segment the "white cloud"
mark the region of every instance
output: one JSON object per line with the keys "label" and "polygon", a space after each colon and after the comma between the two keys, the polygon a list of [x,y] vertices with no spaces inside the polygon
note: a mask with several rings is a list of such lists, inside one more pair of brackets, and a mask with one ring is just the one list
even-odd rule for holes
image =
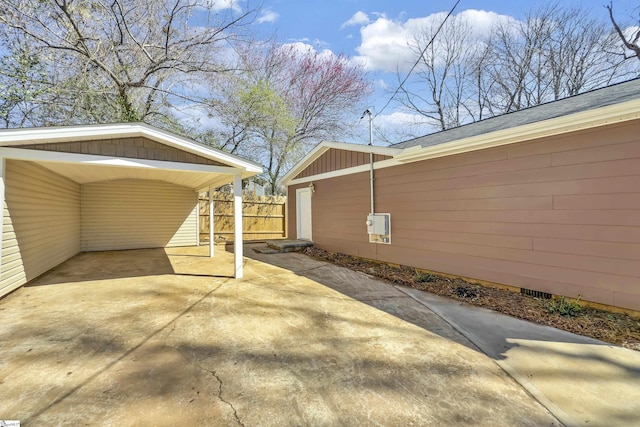
{"label": "white cloud", "polygon": [[260,15],[257,19],[257,23],[261,24],[262,23],[272,23],[276,21],[279,17],[277,13],[267,9],[262,11]]}
{"label": "white cloud", "polygon": [[397,22],[387,18],[381,17],[372,23],[361,28],[361,45],[355,49],[364,58],[368,69],[379,69],[394,72],[398,64],[403,68],[412,61],[412,55],[408,45],[410,34],[408,27],[409,22],[405,23]]}
{"label": "white cloud", "polygon": [[387,83],[382,79],[378,79],[377,81],[376,79],[376,86],[385,91],[389,89],[389,87]]}
{"label": "white cloud", "polygon": [[196,4],[216,12],[223,10],[230,9],[236,12],[241,12],[242,8],[239,4],[241,0],[196,0],[195,3]]}
{"label": "white cloud", "polygon": [[[446,17],[446,13],[440,12],[424,17],[409,19],[405,21],[393,20],[381,15],[374,21],[360,28],[361,38],[361,44],[356,49],[367,65],[368,70],[379,70],[393,72],[399,69],[405,71],[415,62],[415,55],[409,47],[415,35],[425,28],[437,28]],[[493,25],[500,21],[515,22],[513,18],[495,13],[480,10],[468,9],[456,15],[467,22],[474,37],[478,39],[490,32]]]}
{"label": "white cloud", "polygon": [[[292,48],[299,52],[304,53],[310,52],[317,53],[321,57],[332,58],[338,56],[331,50],[323,47],[316,43],[314,45],[307,43],[303,41],[297,41],[281,45],[284,48]],[[366,64],[362,62],[362,57],[345,57],[344,60],[349,64],[355,66],[366,66]],[[306,41],[310,41],[307,38]]]}
{"label": "white cloud", "polygon": [[298,44],[307,45],[313,48],[313,49],[320,48],[328,48],[330,44],[320,39],[316,39],[312,40],[308,38],[301,38],[299,39],[289,39],[290,43],[288,44]]}
{"label": "white cloud", "polygon": [[340,29],[343,29],[350,26],[353,26],[369,24],[371,22],[368,16],[365,12],[359,11],[358,11],[348,20],[341,25]]}
{"label": "white cloud", "polygon": [[390,114],[377,116],[374,120],[374,126],[377,130],[379,134],[384,135],[384,139],[390,143],[402,142],[410,139],[430,133],[434,131],[433,125],[426,122],[424,117],[417,114],[397,111]]}

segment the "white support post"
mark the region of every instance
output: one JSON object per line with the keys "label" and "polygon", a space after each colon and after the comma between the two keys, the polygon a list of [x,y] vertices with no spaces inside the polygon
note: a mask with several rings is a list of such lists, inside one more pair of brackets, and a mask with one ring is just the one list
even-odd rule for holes
{"label": "white support post", "polygon": [[237,174],[234,177],[234,182],[233,186],[234,194],[234,234],[235,278],[239,279],[243,277],[243,226],[242,203],[242,180],[241,175]]}
{"label": "white support post", "polygon": [[209,232],[209,256],[214,258],[214,208],[213,193],[214,187],[210,185],[209,190],[209,225],[210,223]]}

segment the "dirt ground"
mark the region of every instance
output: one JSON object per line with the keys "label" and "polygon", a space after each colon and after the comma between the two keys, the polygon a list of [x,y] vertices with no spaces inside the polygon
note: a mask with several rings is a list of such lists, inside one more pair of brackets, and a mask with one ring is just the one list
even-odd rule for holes
{"label": "dirt ground", "polygon": [[[568,304],[561,306],[559,300],[538,298],[513,292],[509,290],[485,286],[458,278],[454,279],[436,274],[421,273],[410,267],[396,267],[343,254],[328,252],[311,246],[304,251],[309,256],[366,273],[393,283],[414,288],[466,302],[466,303],[491,309],[514,317],[549,326],[636,350],[640,351],[640,319],[624,314],[614,313],[581,305]],[[576,308],[572,312],[569,308]]]}

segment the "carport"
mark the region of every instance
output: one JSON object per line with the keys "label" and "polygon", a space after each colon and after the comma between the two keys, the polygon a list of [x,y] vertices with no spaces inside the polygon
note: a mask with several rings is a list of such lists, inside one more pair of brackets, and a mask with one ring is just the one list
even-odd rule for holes
{"label": "carport", "polygon": [[[262,172],[262,167],[255,163],[141,123],[0,130],[0,199],[3,205],[2,242],[0,253],[0,296],[5,295],[80,252],[199,245],[198,193],[232,183],[234,191],[234,271],[237,278],[242,277],[242,179]],[[213,218],[210,218],[209,255],[214,256]]]}

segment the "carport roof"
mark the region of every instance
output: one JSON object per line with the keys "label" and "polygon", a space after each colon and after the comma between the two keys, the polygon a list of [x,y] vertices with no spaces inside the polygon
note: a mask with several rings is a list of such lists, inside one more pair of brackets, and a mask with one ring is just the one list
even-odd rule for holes
{"label": "carport roof", "polygon": [[[85,183],[126,178],[160,180],[196,189],[203,190],[211,186],[217,187],[232,182],[236,174],[246,178],[260,173],[264,170],[256,163],[142,123],[125,123],[119,124],[29,128],[0,130],[0,152],[0,158],[15,159],[33,161],[59,174],[79,183]],[[219,165],[211,165],[110,156],[25,149],[18,148],[23,145],[92,141],[142,137],[173,148],[214,161]]]}

